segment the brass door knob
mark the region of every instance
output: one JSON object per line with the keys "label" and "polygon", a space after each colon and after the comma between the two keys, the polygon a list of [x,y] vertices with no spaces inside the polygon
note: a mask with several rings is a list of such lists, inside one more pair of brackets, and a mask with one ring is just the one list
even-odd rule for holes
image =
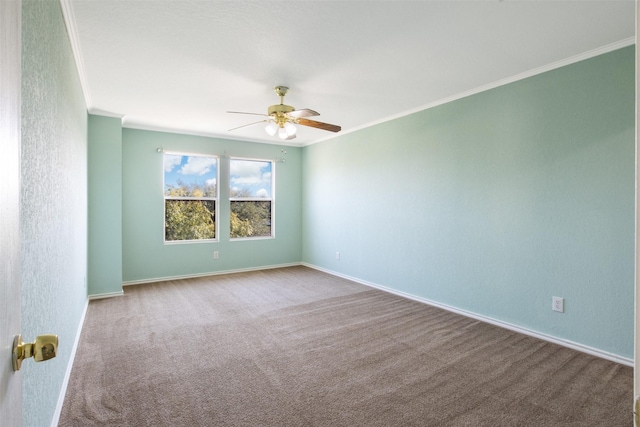
{"label": "brass door knob", "polygon": [[22,342],[22,336],[19,334],[14,337],[13,350],[13,354],[12,358],[14,371],[20,370],[22,361],[27,358],[33,357],[35,362],[45,361],[56,357],[58,346],[58,336],[51,334],[38,336],[33,343],[26,343]]}

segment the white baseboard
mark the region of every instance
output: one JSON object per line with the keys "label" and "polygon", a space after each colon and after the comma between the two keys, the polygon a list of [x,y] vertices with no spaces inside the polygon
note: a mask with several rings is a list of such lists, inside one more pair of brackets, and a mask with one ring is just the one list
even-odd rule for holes
{"label": "white baseboard", "polygon": [[95,294],[89,295],[88,298],[90,300],[102,299],[107,298],[122,296],[124,295],[124,291],[118,291],[116,292],[107,293]]}
{"label": "white baseboard", "polygon": [[436,307],[500,327],[550,342],[598,357],[628,366],[634,367],[634,361],[633,359],[610,353],[602,350],[549,335],[508,323],[503,321],[458,308],[420,297],[356,278],[317,266],[303,262],[302,265],[320,271],[396,295],[419,302]]}
{"label": "white baseboard", "polygon": [[281,268],[297,266],[303,265],[299,261],[294,263],[291,263],[274,265],[262,266],[220,271],[192,274],[145,279],[123,282],[122,285],[127,286],[158,282],[193,278],[229,274],[246,272]]}
{"label": "white baseboard", "polygon": [[65,374],[55,410],[51,424],[51,427],[58,427],[61,412],[64,402],[68,385],[74,362],[76,353],[83,328],[88,306],[89,299],[87,299],[84,306],[80,321],[78,326],[76,335],[71,352],[70,357]]}

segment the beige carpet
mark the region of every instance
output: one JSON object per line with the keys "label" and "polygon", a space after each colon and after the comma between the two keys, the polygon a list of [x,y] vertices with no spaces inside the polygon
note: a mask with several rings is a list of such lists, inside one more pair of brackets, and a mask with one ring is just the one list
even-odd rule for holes
{"label": "beige carpet", "polygon": [[124,297],[90,302],[60,421],[62,426],[632,426],[632,372],[630,368],[373,289],[303,267],[296,267],[126,287]]}

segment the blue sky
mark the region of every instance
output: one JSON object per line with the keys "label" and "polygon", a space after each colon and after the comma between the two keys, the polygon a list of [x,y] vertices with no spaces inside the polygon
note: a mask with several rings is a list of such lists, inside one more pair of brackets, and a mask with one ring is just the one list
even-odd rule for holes
{"label": "blue sky", "polygon": [[247,190],[250,197],[267,198],[271,198],[272,186],[272,163],[269,161],[247,160],[239,159],[231,159],[230,164],[230,188],[232,192],[236,191]]}
{"label": "blue sky", "polygon": [[188,184],[198,184],[202,187],[209,186],[217,184],[217,157],[195,156],[164,154],[164,157],[164,187],[166,191],[168,185],[178,187],[178,181]]}
{"label": "blue sky", "polygon": [[[217,184],[217,157],[212,157],[175,154],[164,154],[164,189],[171,185],[178,188],[178,181],[187,184],[196,184],[203,187]],[[246,191],[249,197],[264,198],[270,198],[272,194],[272,162],[268,161],[237,159],[230,159],[230,190],[235,191]]]}

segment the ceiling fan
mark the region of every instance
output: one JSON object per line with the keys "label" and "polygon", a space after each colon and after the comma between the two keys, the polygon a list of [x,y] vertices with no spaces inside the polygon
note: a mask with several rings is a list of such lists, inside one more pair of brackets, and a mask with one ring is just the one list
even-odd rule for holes
{"label": "ceiling fan", "polygon": [[284,97],[287,93],[289,88],[284,86],[276,86],[274,90],[280,98],[280,104],[268,106],[268,114],[229,111],[226,113],[241,114],[247,114],[265,116],[269,118],[230,129],[228,130],[231,131],[260,123],[267,123],[265,130],[271,137],[276,135],[283,140],[290,140],[296,138],[296,124],[320,129],[333,132],[339,132],[342,127],[335,125],[308,119],[306,117],[319,116],[318,112],[306,108],[297,110],[292,106],[283,104]]}

